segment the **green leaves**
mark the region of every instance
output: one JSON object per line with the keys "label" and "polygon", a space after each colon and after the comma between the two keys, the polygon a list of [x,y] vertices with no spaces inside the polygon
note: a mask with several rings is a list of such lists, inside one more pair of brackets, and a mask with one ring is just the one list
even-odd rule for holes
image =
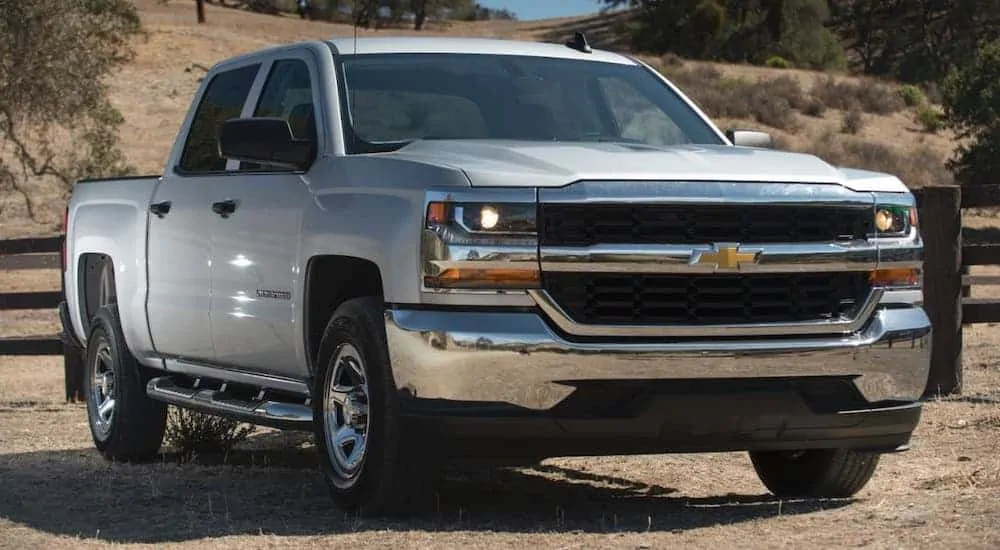
{"label": "green leaves", "polygon": [[1000,42],[992,42],[981,48],[971,64],[953,70],[945,80],[942,88],[945,124],[954,130],[959,138],[970,142],[957,147],[956,156],[949,162],[949,168],[953,170],[957,180],[963,183],[996,183],[996,174],[1000,173]]}
{"label": "green leaves", "polygon": [[34,218],[38,212],[31,198],[47,184],[55,184],[66,190],[79,178],[120,174],[130,170],[117,146],[117,129],[123,117],[108,101],[106,79],[115,69],[132,58],[131,40],[141,33],[139,14],[129,0],[34,0],[27,2],[0,0],[0,75],[0,192],[13,190],[24,195],[29,215]]}

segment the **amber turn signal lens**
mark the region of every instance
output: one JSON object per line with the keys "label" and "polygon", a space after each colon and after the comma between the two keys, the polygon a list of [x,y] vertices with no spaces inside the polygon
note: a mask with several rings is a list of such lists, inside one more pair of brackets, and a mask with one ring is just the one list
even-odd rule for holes
{"label": "amber turn signal lens", "polygon": [[432,202],[428,204],[427,217],[427,224],[445,224],[448,220],[448,203],[440,202]]}
{"label": "amber turn signal lens", "polygon": [[914,269],[894,268],[896,269],[883,269],[871,271],[869,277],[871,282],[876,285],[883,286],[915,286],[919,284],[920,280],[920,270]]}
{"label": "amber turn signal lens", "polygon": [[508,269],[456,268],[444,269],[438,276],[425,276],[424,281],[426,286],[430,288],[464,288],[468,289],[483,288],[496,289],[511,288],[537,288],[539,284],[539,274],[537,270]]}

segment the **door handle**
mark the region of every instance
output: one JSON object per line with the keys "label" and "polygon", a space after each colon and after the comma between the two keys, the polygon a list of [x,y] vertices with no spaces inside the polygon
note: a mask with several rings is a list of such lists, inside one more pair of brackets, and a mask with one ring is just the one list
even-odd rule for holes
{"label": "door handle", "polygon": [[170,211],[171,203],[170,201],[163,201],[155,203],[151,203],[149,207],[150,212],[156,215],[157,217],[162,218]]}
{"label": "door handle", "polygon": [[237,205],[236,200],[228,199],[223,201],[215,202],[212,205],[212,211],[224,218],[226,218],[234,212],[235,212]]}

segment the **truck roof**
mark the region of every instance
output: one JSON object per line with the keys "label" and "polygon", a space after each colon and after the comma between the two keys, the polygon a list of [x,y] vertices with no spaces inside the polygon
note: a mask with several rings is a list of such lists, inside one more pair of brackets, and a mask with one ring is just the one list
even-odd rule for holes
{"label": "truck roof", "polygon": [[335,38],[328,41],[341,55],[358,54],[412,53],[460,53],[502,55],[518,55],[587,60],[625,64],[635,64],[632,60],[625,56],[611,52],[593,49],[591,53],[585,53],[559,43],[549,43],[503,39],[452,37],[431,37],[398,36],[394,37],[368,37],[355,39],[351,37]]}

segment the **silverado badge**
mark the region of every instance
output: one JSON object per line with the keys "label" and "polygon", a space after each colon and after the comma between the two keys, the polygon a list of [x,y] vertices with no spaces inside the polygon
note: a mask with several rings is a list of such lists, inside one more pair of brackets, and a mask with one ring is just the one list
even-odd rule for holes
{"label": "silverado badge", "polygon": [[717,271],[726,271],[739,270],[741,264],[758,262],[760,251],[740,251],[739,244],[725,245],[714,245],[715,251],[693,251],[688,264],[707,265],[713,265]]}

